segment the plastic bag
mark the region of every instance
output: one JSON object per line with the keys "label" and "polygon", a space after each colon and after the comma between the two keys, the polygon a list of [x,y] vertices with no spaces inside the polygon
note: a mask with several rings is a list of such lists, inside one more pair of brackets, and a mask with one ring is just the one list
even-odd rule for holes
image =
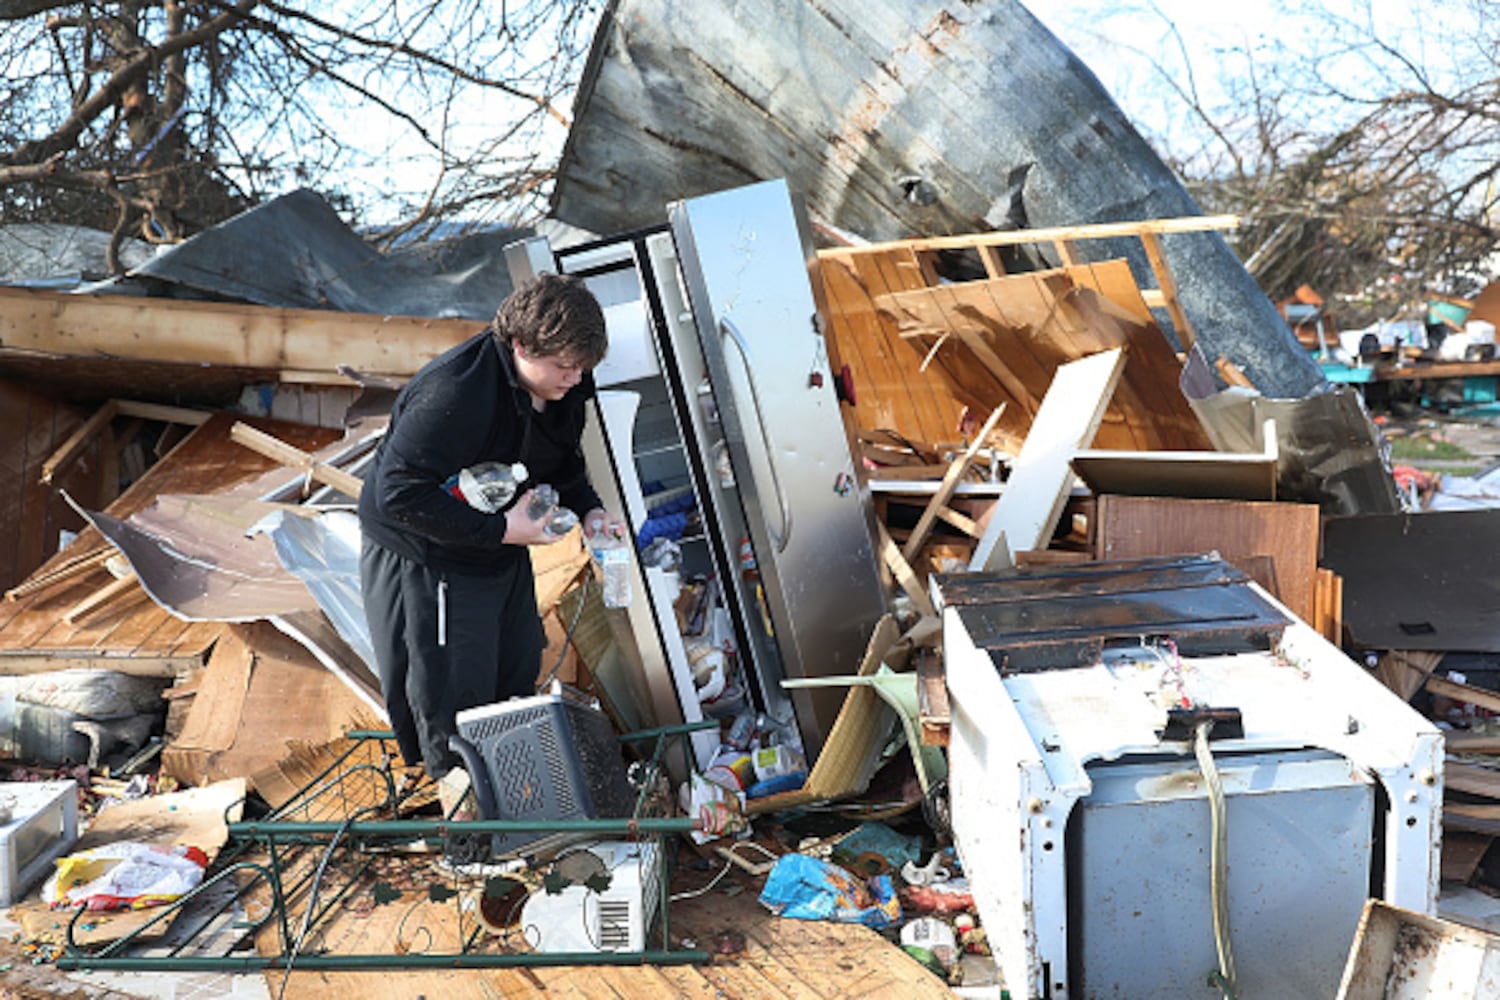
{"label": "plastic bag", "polygon": [[878,876],[866,881],[835,864],[800,854],[790,854],[780,858],[770,872],[759,899],[772,913],[786,918],[858,923],[875,928],[894,926],[901,918],[900,903],[889,876]]}
{"label": "plastic bag", "polygon": [[177,845],[157,845],[131,841],[122,841],[56,859],[54,872],[44,887],[43,899],[55,908],[85,908],[91,911],[138,909],[170,903],[190,891],[202,881],[208,858],[199,848]]}

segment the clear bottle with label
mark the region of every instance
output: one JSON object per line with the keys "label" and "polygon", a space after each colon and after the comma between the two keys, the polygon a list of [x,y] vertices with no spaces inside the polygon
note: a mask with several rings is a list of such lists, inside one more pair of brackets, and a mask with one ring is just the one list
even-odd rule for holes
{"label": "clear bottle with label", "polygon": [[593,554],[600,567],[603,579],[603,603],[610,608],[628,607],[632,600],[630,574],[630,553],[623,530],[617,529],[596,531],[590,535],[589,544]]}
{"label": "clear bottle with label", "polygon": [[459,471],[444,482],[443,487],[447,492],[478,510],[488,514],[497,513],[511,501],[528,475],[527,467],[521,463],[482,462]]}

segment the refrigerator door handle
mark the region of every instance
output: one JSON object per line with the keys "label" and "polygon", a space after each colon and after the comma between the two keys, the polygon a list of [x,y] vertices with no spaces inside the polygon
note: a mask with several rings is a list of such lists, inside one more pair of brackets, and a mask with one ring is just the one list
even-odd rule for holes
{"label": "refrigerator door handle", "polygon": [[777,552],[784,552],[791,538],[792,526],[792,512],[780,479],[775,460],[775,450],[759,396],[754,367],[752,363],[748,346],[741,333],[730,318],[720,318],[721,336],[734,343],[743,361],[752,398],[753,407],[765,451],[766,462],[771,474],[772,482],[781,516],[781,531],[772,533]]}

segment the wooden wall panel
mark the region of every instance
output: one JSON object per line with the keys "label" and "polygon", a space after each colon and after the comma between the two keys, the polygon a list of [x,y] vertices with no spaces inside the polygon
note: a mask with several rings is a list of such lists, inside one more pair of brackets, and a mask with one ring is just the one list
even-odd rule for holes
{"label": "wooden wall panel", "polygon": [[1314,603],[1320,523],[1317,505],[1277,502],[1188,499],[1109,495],[1098,497],[1097,558],[1106,561],[1154,556],[1199,554],[1214,551],[1262,584],[1305,621],[1312,623],[1316,614]]}

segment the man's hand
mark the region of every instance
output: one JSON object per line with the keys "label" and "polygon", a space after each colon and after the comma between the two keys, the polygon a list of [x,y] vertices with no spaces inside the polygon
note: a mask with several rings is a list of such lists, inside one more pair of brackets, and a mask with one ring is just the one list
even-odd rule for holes
{"label": "man's hand", "polygon": [[547,534],[546,528],[552,515],[551,508],[539,519],[534,519],[528,516],[534,489],[523,495],[505,514],[506,520],[505,543],[516,545],[552,544],[560,537]]}
{"label": "man's hand", "polygon": [[600,535],[608,538],[623,539],[628,536],[628,527],[623,519],[601,508],[595,508],[586,514],[582,521],[584,537],[586,541]]}

